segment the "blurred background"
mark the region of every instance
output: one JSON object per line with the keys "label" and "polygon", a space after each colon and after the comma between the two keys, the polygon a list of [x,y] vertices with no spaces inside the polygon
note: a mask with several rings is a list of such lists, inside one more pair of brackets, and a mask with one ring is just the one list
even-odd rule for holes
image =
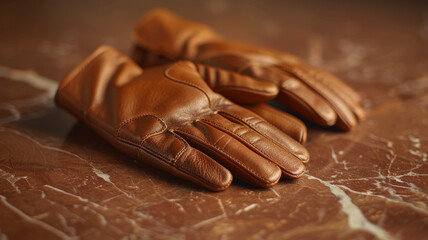
{"label": "blurred background", "polygon": [[[138,19],[152,8],[163,7],[190,19],[203,22],[211,26],[225,37],[290,52],[299,56],[315,65],[321,66],[335,72],[343,72],[346,64],[353,67],[362,61],[377,61],[377,58],[388,58],[390,65],[395,60],[394,56],[400,56],[399,62],[407,62],[411,57],[426,57],[428,36],[428,10],[426,1],[307,1],[227,1],[223,0],[201,1],[51,1],[9,1],[1,0],[0,5],[0,63],[23,69],[33,68],[43,75],[60,81],[72,66],[100,44],[109,44],[126,53],[131,49],[130,33]],[[427,63],[419,62],[410,67],[398,63],[384,73],[390,75],[391,81],[400,81],[404,74],[416,75],[427,70]],[[362,80],[357,71],[345,76],[351,81]],[[375,77],[374,69],[366,68],[364,73],[366,77]]]}

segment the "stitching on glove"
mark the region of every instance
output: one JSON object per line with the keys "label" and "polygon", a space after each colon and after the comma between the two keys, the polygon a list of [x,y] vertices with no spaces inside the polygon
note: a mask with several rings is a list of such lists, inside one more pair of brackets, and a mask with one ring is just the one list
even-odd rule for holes
{"label": "stitching on glove", "polygon": [[115,135],[116,137],[120,137],[119,135],[122,128],[131,122],[144,117],[151,117],[157,120],[161,123],[162,127],[161,129],[152,133],[150,133],[144,136],[142,136],[142,141],[141,139],[140,143],[147,139],[147,138],[162,132],[166,129],[167,126],[165,122],[160,118],[155,115],[151,114],[140,114],[123,121],[119,126],[116,131]]}
{"label": "stitching on glove", "polygon": [[[136,148],[138,150],[138,154],[141,155],[139,152],[144,151],[150,155],[159,159],[167,164],[169,164],[179,170],[185,173],[189,176],[193,178],[195,178],[207,184],[208,185],[212,185],[212,183],[205,180],[205,179],[198,176],[195,176],[185,169],[181,167],[178,165],[172,165],[170,160],[165,157],[164,156],[157,153],[157,152],[150,148],[146,146],[142,145],[137,145],[131,141],[127,139],[119,137],[118,136],[119,143],[122,143],[127,145],[132,148]],[[107,130],[96,125],[94,125],[90,124],[91,127],[101,130],[109,135],[114,135],[108,131]],[[219,190],[223,190],[227,188],[229,186],[224,186],[226,187],[219,188]],[[140,157],[138,160],[142,160]]]}
{"label": "stitching on glove", "polygon": [[254,116],[249,116],[251,117],[246,118],[246,121],[250,122],[251,120],[256,119],[252,124],[257,125],[265,121],[261,119]]}
{"label": "stitching on glove", "polygon": [[[260,149],[246,139],[235,133],[230,129],[226,127],[220,125],[216,123],[209,120],[203,119],[200,121],[205,123],[214,127],[221,131],[225,131],[238,137],[238,138],[252,146],[262,154],[267,159],[272,162],[273,162],[272,160],[273,158],[268,154],[264,151]],[[274,142],[273,142],[274,144],[276,143]]]}
{"label": "stitching on glove", "polygon": [[[119,139],[121,140],[120,142],[127,145],[132,148],[135,148],[139,151],[143,151],[164,162],[184,173],[193,178],[200,180],[200,181],[205,183],[208,185],[213,185],[212,182],[206,181],[206,179],[194,175],[190,172],[178,165],[173,165],[169,160],[152,149],[145,146],[138,146],[131,142],[126,141],[126,139]],[[226,187],[219,188],[219,190],[223,190],[227,188],[229,186],[224,186]],[[142,160],[141,158],[137,160]],[[220,185],[216,185],[214,186],[218,186]],[[139,155],[141,155],[140,152]]]}
{"label": "stitching on glove", "polygon": [[189,145],[182,137],[177,134],[172,130],[170,129],[169,131],[170,133],[184,144],[184,146],[180,151],[175,157],[173,160],[172,164],[176,165],[175,164],[176,162],[187,149]]}
{"label": "stitching on glove", "polygon": [[192,138],[197,141],[200,141],[216,149],[232,160],[236,163],[238,163],[237,167],[238,166],[241,168],[246,170],[259,178],[268,182],[267,179],[260,175],[256,172],[250,169],[243,164],[243,162],[233,157],[227,153],[225,152],[217,146],[210,143],[206,141],[200,137],[193,134],[185,130],[181,129],[177,129],[174,131],[180,132],[191,138]]}
{"label": "stitching on glove", "polygon": [[[219,141],[225,137],[227,135],[225,134],[224,134],[214,142],[213,145],[217,145]],[[228,144],[230,141],[229,139]],[[224,147],[223,148],[224,150]]]}
{"label": "stitching on glove", "polygon": [[[219,112],[229,116],[243,123],[247,126],[255,131],[267,139],[271,141],[276,145],[283,148],[283,149],[290,150],[288,147],[277,141],[271,138],[267,135],[266,135],[262,132],[261,132],[257,129],[257,125],[253,126],[254,125],[250,123],[243,119],[242,119],[235,115],[227,112],[222,111],[224,110],[219,111]],[[289,152],[298,159],[301,159],[292,151],[287,151]],[[277,128],[274,126],[266,121],[261,121],[271,126]]]}
{"label": "stitching on glove", "polygon": [[131,140],[129,139],[114,135],[105,129],[96,125],[91,124],[91,122],[88,122],[91,127],[101,130],[111,136],[116,137],[117,140],[122,143],[129,145],[130,147],[137,148],[137,150],[143,150],[152,155],[158,158],[167,163],[171,163],[171,161],[169,159],[162,155],[158,153],[152,149],[146,146],[137,144]]}
{"label": "stitching on glove", "polygon": [[165,76],[169,79],[175,82],[176,82],[190,86],[195,88],[201,91],[206,97],[208,101],[209,106],[211,109],[211,102],[209,97],[207,93],[199,86],[193,83],[181,80],[182,79],[178,79],[170,75],[170,70],[178,63],[171,65],[168,69],[164,71]]}
{"label": "stitching on glove", "polygon": [[[133,142],[131,140],[113,135],[112,133],[105,129],[97,125],[93,125],[89,120],[88,122],[89,126],[100,130],[111,136],[116,137],[116,138],[119,142],[120,143],[128,145],[129,147],[137,149],[138,151],[138,155],[142,155],[139,152],[143,151],[152,156],[170,165],[183,172],[192,178],[198,179],[202,182],[206,183],[208,185],[212,185],[212,183],[205,180],[205,179],[198,176],[195,176],[190,172],[183,168],[178,165],[173,165],[169,159],[150,148],[146,146],[142,145],[137,145]],[[218,189],[219,190],[223,190],[227,188],[229,186],[225,186]],[[143,160],[140,158],[138,158],[138,160]],[[184,145],[188,147],[188,144]],[[182,150],[184,154],[185,151]],[[181,152],[180,157],[182,154]]]}

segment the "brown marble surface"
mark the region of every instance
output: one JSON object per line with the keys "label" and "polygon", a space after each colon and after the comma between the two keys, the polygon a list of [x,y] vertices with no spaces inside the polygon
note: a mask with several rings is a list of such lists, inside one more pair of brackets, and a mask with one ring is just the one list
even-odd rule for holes
{"label": "brown marble surface", "polygon": [[[240,239],[428,239],[428,4],[417,1],[302,1],[172,1],[0,1],[0,239]],[[312,156],[306,175],[295,181],[283,180],[272,189],[258,189],[236,180],[227,191],[216,193],[210,192],[120,154],[89,129],[55,106],[52,101],[58,82],[84,57],[100,44],[109,44],[126,53],[131,54],[130,31],[140,16],[158,4],[190,18],[208,23],[225,36],[290,52],[319,67],[335,73],[357,89],[363,97],[368,116],[353,132],[347,133],[310,126],[307,146]]]}

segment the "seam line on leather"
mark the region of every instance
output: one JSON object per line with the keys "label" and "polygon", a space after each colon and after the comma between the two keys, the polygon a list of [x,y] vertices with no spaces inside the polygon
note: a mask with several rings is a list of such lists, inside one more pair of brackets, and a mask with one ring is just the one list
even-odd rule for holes
{"label": "seam line on leather", "polygon": [[[221,131],[225,131],[229,132],[243,141],[251,145],[255,149],[260,152],[260,156],[261,155],[268,160],[273,164],[279,166],[279,165],[274,162],[272,157],[264,151],[260,149],[253,144],[248,141],[242,137],[235,133],[229,129],[225,127],[219,125],[211,121],[203,119],[203,121],[210,125],[211,125]],[[280,167],[283,170],[292,175],[289,171]],[[296,158],[300,161],[301,161],[300,158]],[[294,156],[295,157],[293,153],[292,156]],[[287,152],[289,152],[288,150]]]}
{"label": "seam line on leather", "polygon": [[[172,162],[152,149],[146,146],[142,145],[137,145],[131,141],[125,138],[119,138],[115,138],[121,143],[128,145],[130,147],[138,149],[136,150],[141,150],[158,159],[181,171],[191,177],[197,179],[206,184],[210,186],[214,185],[211,182],[207,181],[203,178],[194,175],[185,169],[180,167],[179,165],[174,165],[170,163]],[[104,132],[112,136],[114,136],[114,135],[105,129],[91,124],[89,121],[90,126],[103,131]],[[229,186],[225,186],[225,187],[218,188],[217,190],[223,190],[227,188]],[[127,155],[120,151],[118,151],[125,155]],[[219,187],[219,184],[214,186]],[[137,160],[141,160],[143,159],[139,159]]]}
{"label": "seam line on leather", "polygon": [[170,128],[169,132],[175,137],[182,142],[184,146],[174,158],[173,162],[171,163],[175,165],[176,162],[187,149],[189,145],[182,137],[177,134],[172,130]]}
{"label": "seam line on leather", "polygon": [[119,137],[120,132],[123,127],[132,122],[136,120],[148,116],[146,117],[151,117],[161,122],[162,126],[163,127],[159,130],[149,134],[143,136],[141,142],[145,140],[147,138],[163,131],[166,129],[166,124],[162,119],[157,116],[153,114],[138,114],[121,122],[115,133],[116,137]]}
{"label": "seam line on leather", "polygon": [[228,128],[223,126],[218,125],[218,124],[211,121],[210,120],[202,119],[201,122],[204,122],[212,126],[221,131],[225,131],[228,132],[234,136],[238,137],[238,138],[254,147],[254,148],[262,154],[267,159],[272,163],[273,163],[272,159],[269,154],[266,153],[255,146],[255,145],[239,135]]}
{"label": "seam line on leather", "polygon": [[[288,147],[277,141],[271,138],[262,132],[258,129],[257,128],[256,130],[257,126],[254,126],[246,121],[241,119],[237,116],[233,114],[226,112],[222,110],[222,111],[219,112],[228,115],[233,118],[242,123],[246,126],[250,128],[261,135],[267,139],[271,141],[276,145],[282,148],[291,154],[298,159],[301,160],[292,150]],[[271,126],[276,128],[276,127],[266,121],[261,121]],[[292,139],[291,136],[290,138]]]}
{"label": "seam line on leather", "polygon": [[201,122],[205,123],[223,132],[226,132],[232,135],[232,137],[235,136],[239,139],[244,142],[250,145],[261,154],[258,154],[267,159],[271,164],[278,165],[273,162],[272,157],[271,156],[265,152],[261,150],[252,143],[247,140],[241,136],[235,133],[231,130],[226,127],[220,125],[216,123],[206,119],[202,119]]}
{"label": "seam line on leather", "polygon": [[[234,163],[238,163],[237,165],[235,164],[234,165],[246,170],[254,175],[260,179],[265,180],[265,182],[268,182],[267,179],[260,175],[256,172],[246,167],[241,161],[225,152],[217,146],[210,143],[206,141],[198,136],[196,136],[193,134],[185,130],[181,129],[176,129],[175,131],[184,133],[185,135],[198,141],[198,140],[204,143],[209,146],[213,147],[214,148],[225,155],[226,157],[231,159]],[[234,138],[231,136],[230,136],[230,137]]]}
{"label": "seam line on leather", "polygon": [[174,64],[167,68],[169,69],[164,71],[164,73],[167,78],[168,79],[175,82],[187,85],[192,87],[195,88],[203,93],[206,97],[210,108],[212,107],[211,102],[209,97],[207,93],[199,86],[193,83],[181,80],[174,77],[170,75],[170,71],[177,63]]}

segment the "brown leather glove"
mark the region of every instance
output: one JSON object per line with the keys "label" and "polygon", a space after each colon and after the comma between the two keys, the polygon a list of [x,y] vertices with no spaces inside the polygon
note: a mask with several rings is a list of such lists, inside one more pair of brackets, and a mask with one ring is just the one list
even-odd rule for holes
{"label": "brown leather glove", "polygon": [[[238,99],[242,106],[252,111],[262,117],[267,121],[281,130],[297,141],[303,144],[306,142],[307,134],[307,129],[303,122],[291,115],[263,103],[259,104],[256,103],[265,102],[274,98],[278,95],[278,88],[275,84],[263,81],[259,81],[251,77],[234,72],[198,63],[194,63],[201,76],[206,82],[212,90],[225,96],[227,96],[231,99]],[[164,65],[173,63],[174,61],[136,46],[132,52],[133,58],[142,68]]]}
{"label": "brown leather glove", "polygon": [[[219,36],[210,28],[202,24],[186,20],[164,9],[155,9],[144,16],[138,23],[133,33],[133,39],[139,46],[171,59],[187,59],[233,71],[253,77],[259,80],[266,81],[276,84],[279,89],[276,101],[307,119],[323,126],[330,126],[335,125],[343,130],[351,130],[365,115],[364,111],[360,105],[360,96],[342,81],[330,74],[310,66],[303,62],[295,56],[277,51],[226,40]],[[221,93],[226,97],[237,103],[247,103],[249,99],[243,99],[240,95]]]}
{"label": "brown leather glove", "polygon": [[119,150],[132,157],[154,165],[177,176],[194,182],[209,189],[217,191],[226,189],[232,181],[232,174],[256,186],[270,187],[276,184],[282,175],[292,178],[298,178],[305,170],[304,162],[309,161],[309,154],[305,148],[286,134],[257,115],[233,103],[211,90],[201,76],[196,65],[188,61],[183,61],[163,66],[143,70],[128,58],[109,47],[103,46],[97,49],[80,64],[61,82],[55,99],[57,104],[70,112],[87,124],[95,131]]}

